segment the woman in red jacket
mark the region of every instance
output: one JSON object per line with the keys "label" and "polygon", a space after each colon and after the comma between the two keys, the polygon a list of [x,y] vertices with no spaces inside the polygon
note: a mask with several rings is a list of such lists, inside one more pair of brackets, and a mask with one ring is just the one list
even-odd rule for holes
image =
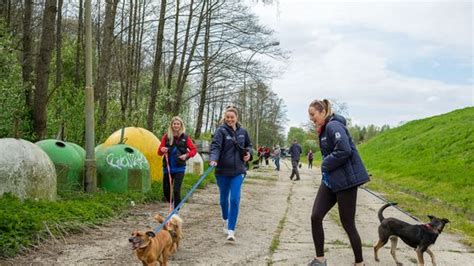
{"label": "woman in red jacket", "polygon": [[[190,137],[185,132],[185,127],[181,118],[177,116],[173,117],[166,133],[163,135],[160,146],[158,149],[158,155],[163,156],[164,154],[163,163],[163,171],[164,175],[163,180],[163,190],[165,199],[169,202],[174,202],[175,209],[179,204],[181,200],[180,192],[186,168],[186,161],[197,153],[197,151]],[[171,181],[173,185],[173,195],[170,199],[170,180],[169,175],[171,175]]]}

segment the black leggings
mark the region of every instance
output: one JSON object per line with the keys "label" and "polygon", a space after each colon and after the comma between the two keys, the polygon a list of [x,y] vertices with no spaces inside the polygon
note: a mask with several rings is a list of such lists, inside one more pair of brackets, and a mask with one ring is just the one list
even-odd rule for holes
{"label": "black leggings", "polygon": [[348,235],[355,257],[355,262],[359,263],[363,261],[361,242],[361,240],[356,228],[355,223],[356,202],[357,196],[357,186],[335,193],[333,192],[323,184],[321,184],[314,202],[311,216],[312,234],[317,256],[320,257],[324,256],[324,232],[322,223],[323,219],[330,209],[334,206],[337,201],[338,204],[339,216],[344,229]]}
{"label": "black leggings", "polygon": [[[174,207],[176,208],[179,204],[181,201],[180,193],[181,187],[184,177],[184,172],[180,173],[177,173],[171,174],[173,185],[173,193]],[[170,202],[170,186],[169,177],[168,173],[165,173],[163,179],[163,190],[164,196],[167,202]]]}

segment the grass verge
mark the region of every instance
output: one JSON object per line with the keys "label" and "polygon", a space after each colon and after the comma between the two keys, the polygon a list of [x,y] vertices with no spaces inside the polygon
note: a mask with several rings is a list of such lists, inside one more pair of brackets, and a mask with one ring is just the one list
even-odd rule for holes
{"label": "grass verge", "polygon": [[[104,223],[115,217],[122,215],[131,207],[130,202],[133,201],[138,204],[148,202],[161,202],[163,193],[161,182],[153,182],[151,190],[144,194],[137,192],[130,192],[122,194],[101,191],[96,193],[72,192],[58,194],[58,201],[34,200],[21,200],[9,193],[3,195],[0,199],[0,257],[13,257],[21,251],[49,238],[56,238],[60,239],[69,234],[83,231]],[[192,187],[199,178],[197,174],[186,174],[181,188],[183,197]],[[210,182],[215,182],[215,179],[211,173],[198,187],[203,188]]]}
{"label": "grass verge", "polygon": [[445,230],[463,234],[464,236],[463,242],[470,246],[474,246],[474,224],[465,213],[461,212],[455,208],[451,208],[441,201],[437,200],[431,200],[419,193],[411,193],[403,188],[398,186],[391,182],[390,184],[386,183],[382,178],[372,177],[371,182],[368,183],[368,188],[377,191],[382,192],[384,197],[390,201],[397,202],[399,207],[419,218],[421,221],[428,221],[427,215],[431,214],[440,217],[448,218],[450,222],[445,228]]}

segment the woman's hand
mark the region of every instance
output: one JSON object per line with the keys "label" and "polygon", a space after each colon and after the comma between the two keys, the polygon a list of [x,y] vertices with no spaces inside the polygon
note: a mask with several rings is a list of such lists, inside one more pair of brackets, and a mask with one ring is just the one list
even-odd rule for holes
{"label": "woman's hand", "polygon": [[217,162],[215,161],[210,161],[209,164],[210,166],[215,167],[217,166]]}
{"label": "woman's hand", "polygon": [[249,161],[250,157],[250,153],[248,151],[245,156],[243,158],[244,162],[245,162]]}
{"label": "woman's hand", "polygon": [[162,147],[161,150],[162,153],[167,153],[168,152],[168,148],[166,147]]}
{"label": "woman's hand", "polygon": [[187,159],[187,154],[182,154],[184,155],[180,155],[179,158],[179,159],[183,160],[183,161]]}

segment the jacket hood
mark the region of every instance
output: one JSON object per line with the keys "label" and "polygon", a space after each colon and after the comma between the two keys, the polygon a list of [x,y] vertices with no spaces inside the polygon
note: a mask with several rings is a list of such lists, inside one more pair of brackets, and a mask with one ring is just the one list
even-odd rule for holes
{"label": "jacket hood", "polygon": [[337,114],[333,114],[329,120],[329,121],[333,121],[331,120],[337,121],[341,123],[345,126],[347,126],[347,122],[345,118],[342,116]]}

